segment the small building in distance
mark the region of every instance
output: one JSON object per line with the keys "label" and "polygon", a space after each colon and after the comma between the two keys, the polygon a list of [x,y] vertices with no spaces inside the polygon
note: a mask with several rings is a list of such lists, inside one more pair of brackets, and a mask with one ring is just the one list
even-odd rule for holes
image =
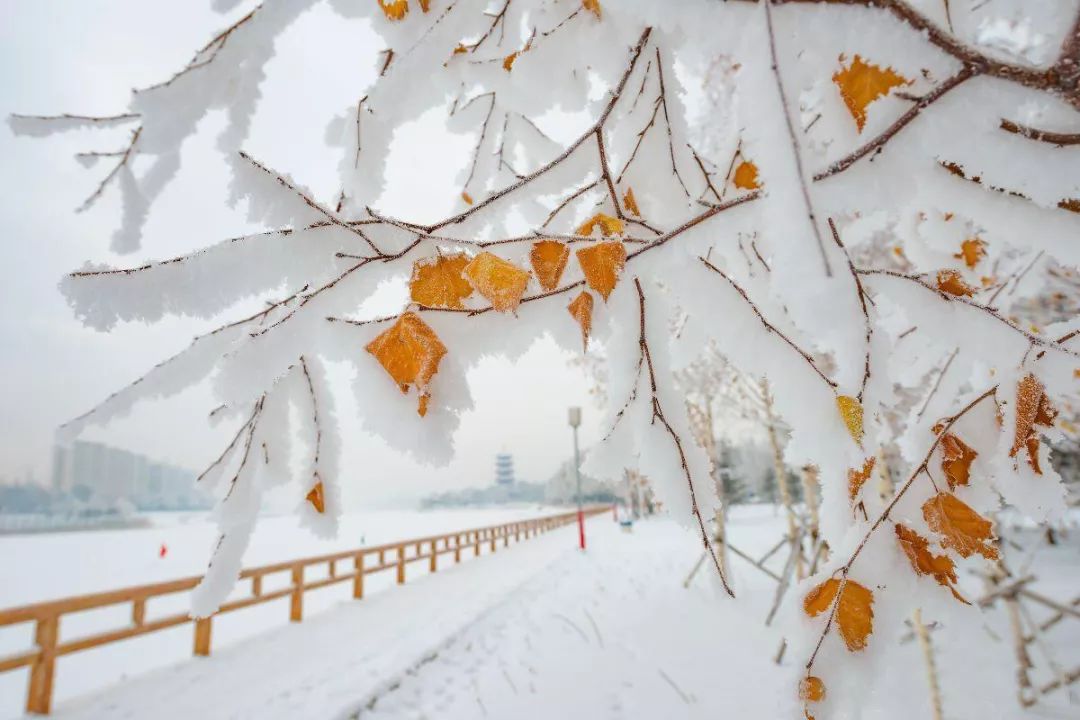
{"label": "small building in distance", "polygon": [[496,461],[495,484],[498,486],[511,486],[515,483],[512,454],[504,453],[496,454]]}

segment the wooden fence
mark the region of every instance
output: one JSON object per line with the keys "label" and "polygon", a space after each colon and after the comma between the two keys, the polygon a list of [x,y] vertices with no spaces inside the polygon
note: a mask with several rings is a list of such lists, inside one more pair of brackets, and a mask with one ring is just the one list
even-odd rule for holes
{"label": "wooden fence", "polygon": [[[24,606],[0,610],[0,627],[34,622],[34,647],[26,651],[0,658],[0,673],[30,666],[26,708],[29,713],[48,714],[51,706],[56,660],[61,656],[194,622],[193,652],[197,656],[208,656],[211,650],[212,617],[193,619],[185,612],[149,619],[147,615],[148,600],[192,590],[200,580],[200,575],[176,580],[66,598]],[[304,592],[344,582],[352,582],[352,597],[363,598],[365,576],[386,570],[395,570],[397,584],[405,583],[407,564],[428,560],[429,572],[437,572],[439,555],[453,554],[455,564],[470,550],[478,557],[484,545],[494,552],[500,542],[507,547],[511,539],[519,541],[577,521],[575,511],[545,517],[362,548],[245,569],[240,574],[240,580],[250,580],[249,595],[226,601],[218,611],[218,615],[286,597],[290,599],[289,620],[296,623],[302,621]],[[124,626],[71,639],[60,639],[60,622],[63,615],[130,603],[131,621]],[[264,578],[287,573],[289,577],[287,587],[264,591]],[[305,569],[326,565],[327,577],[305,580]],[[610,511],[608,506],[585,509],[586,517]]]}

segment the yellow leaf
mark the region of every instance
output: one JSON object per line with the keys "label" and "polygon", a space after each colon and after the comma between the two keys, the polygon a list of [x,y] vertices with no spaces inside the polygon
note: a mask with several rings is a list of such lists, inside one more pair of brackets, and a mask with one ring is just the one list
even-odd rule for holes
{"label": "yellow leaf", "polygon": [[955,270],[939,270],[937,274],[937,288],[941,291],[948,294],[959,297],[972,296],[975,290],[963,280],[959,272]]}
{"label": "yellow leaf", "polygon": [[464,274],[475,288],[490,301],[495,310],[503,312],[516,310],[527,286],[529,277],[528,272],[489,252],[484,252],[474,258],[464,269]]}
{"label": "yellow leaf", "polygon": [[917,575],[930,575],[941,585],[948,588],[955,598],[966,604],[970,604],[957,592],[954,586],[958,579],[952,559],[945,555],[932,555],[929,549],[929,541],[913,530],[901,524],[897,523],[894,527],[898,542],[911,564]]}
{"label": "yellow leaf", "polygon": [[800,681],[799,688],[799,698],[805,701],[815,702],[823,700],[826,694],[824,683],[819,677],[808,675]]}
{"label": "yellow leaf", "polygon": [[582,291],[568,306],[568,310],[571,315],[578,323],[581,329],[583,344],[583,350],[587,348],[587,344],[591,329],[591,318],[594,305],[593,296],[586,291]]}
{"label": "yellow leaf", "polygon": [[888,67],[882,68],[876,65],[864,62],[860,56],[856,53],[850,65],[836,72],[832,78],[839,89],[846,106],[856,122],[859,131],[863,131],[866,121],[866,109],[872,102],[889,93],[892,88],[910,83],[910,81]]}
{"label": "yellow leaf", "polygon": [[854,397],[843,395],[837,395],[837,405],[841,416],[848,430],[855,442],[861,446],[862,440],[864,434],[863,419],[863,410],[858,400]]}
{"label": "yellow leaf", "polygon": [[601,19],[602,15],[602,10],[598,0],[582,0],[582,7],[586,10],[594,14],[597,19]]}
{"label": "yellow leaf", "polygon": [[943,453],[942,468],[951,490],[960,485],[969,485],[970,464],[977,456],[976,451],[969,447],[954,434],[948,433],[942,437],[940,445]]}
{"label": "yellow leaf", "polygon": [[[872,632],[873,610],[872,612],[873,593],[868,589],[848,578],[836,611],[835,619],[842,637],[849,651],[857,651],[865,648],[867,639]],[[811,618],[830,610],[841,582],[833,577],[812,589],[804,599],[804,610]]]}
{"label": "yellow leaf", "polygon": [[470,259],[465,254],[459,253],[451,255],[439,256],[433,262],[427,259],[415,261],[410,282],[410,294],[412,301],[424,306],[459,309],[463,307],[462,300],[469,297],[474,290],[462,274]]}
{"label": "yellow leaf", "polygon": [[464,202],[469,205],[472,205],[474,201],[471,196],[468,192],[463,191],[461,194],[461,197]]}
{"label": "yellow leaf", "polygon": [[402,314],[392,326],[372,340],[365,349],[374,356],[404,393],[408,391],[410,385],[415,385],[420,393],[418,413],[422,416],[426,414],[428,393],[427,388],[447,350],[432,329],[415,313],[407,312]]}
{"label": "yellow leaf", "polygon": [[376,0],[387,18],[391,20],[402,20],[407,14],[409,9],[408,0]]}
{"label": "yellow leaf", "polygon": [[1039,441],[1036,426],[1052,427],[1058,411],[1051,405],[1042,382],[1033,374],[1029,373],[1018,383],[1016,402],[1016,422],[1014,440],[1009,456],[1014,458],[1021,449],[1027,449],[1029,463],[1036,474],[1041,474],[1041,468],[1038,461]]}
{"label": "yellow leaf", "polygon": [[533,244],[530,254],[530,260],[537,279],[542,289],[546,291],[551,291],[557,287],[567,263],[570,253],[568,246],[561,242],[553,240],[543,240]]}
{"label": "yellow leaf", "polygon": [[316,482],[307,494],[305,498],[314,508],[318,513],[323,514],[325,511],[325,506],[324,487],[321,480]]}
{"label": "yellow leaf", "polygon": [[466,53],[468,52],[468,48],[464,44],[460,43],[453,49],[452,55],[456,55]]}
{"label": "yellow leaf", "polygon": [[624,245],[619,240],[594,244],[583,248],[576,251],[576,256],[584,274],[587,285],[602,296],[605,302],[614,288],[625,264],[627,255]]}
{"label": "yellow leaf", "polygon": [[861,470],[852,469],[848,469],[849,499],[853,502],[858,495],[862,487],[869,478],[875,465],[876,457],[872,456],[865,460]]}
{"label": "yellow leaf", "polygon": [[986,244],[984,241],[978,238],[967,238],[961,244],[960,253],[954,254],[954,258],[963,260],[969,269],[974,269],[979,262],[986,254],[985,250]]}
{"label": "yellow leaf", "polygon": [[942,492],[928,499],[922,506],[923,515],[931,530],[942,535],[941,546],[953,549],[964,558],[970,557],[973,553],[977,553],[990,560],[998,559],[998,550],[993,544],[992,524],[950,493]]}
{"label": "yellow leaf", "polygon": [[634,195],[632,188],[628,188],[623,198],[623,204],[627,211],[628,211],[637,217],[642,217]]}
{"label": "yellow leaf", "polygon": [[514,63],[516,59],[519,55],[521,51],[515,51],[505,57],[503,61],[502,66],[505,71],[510,72]]}
{"label": "yellow leaf", "polygon": [[585,221],[577,230],[577,235],[586,236],[590,236],[595,228],[600,227],[602,237],[609,237],[615,235],[621,235],[624,231],[624,227],[622,221],[617,218],[609,216],[603,213],[598,213]]}
{"label": "yellow leaf", "polygon": [[758,178],[758,170],[755,164],[750,161],[744,161],[738,165],[733,174],[732,182],[736,188],[750,190],[755,190],[761,187]]}

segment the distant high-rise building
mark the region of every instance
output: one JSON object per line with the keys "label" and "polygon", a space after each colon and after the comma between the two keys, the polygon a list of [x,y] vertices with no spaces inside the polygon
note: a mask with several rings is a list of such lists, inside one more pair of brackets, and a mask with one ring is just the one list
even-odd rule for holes
{"label": "distant high-rise building", "polygon": [[203,508],[209,506],[209,497],[195,485],[195,473],[189,470],[156,462],[144,456],[98,443],[79,440],[68,446],[55,446],[53,455],[52,484],[55,492],[70,493],[77,488],[81,488],[75,495],[86,495],[108,502],[124,499],[141,509],[154,510]]}
{"label": "distant high-rise building", "polygon": [[495,480],[497,485],[513,485],[515,480],[512,455],[503,453],[496,455],[496,476]]}

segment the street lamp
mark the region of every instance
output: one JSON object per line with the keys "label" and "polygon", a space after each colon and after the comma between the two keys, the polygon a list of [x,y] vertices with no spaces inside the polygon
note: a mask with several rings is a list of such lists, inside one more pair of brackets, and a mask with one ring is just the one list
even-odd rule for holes
{"label": "street lamp", "polygon": [[584,516],[583,516],[579,452],[578,437],[578,428],[581,422],[581,407],[570,407],[568,413],[568,421],[573,431],[573,439],[574,457],[573,461],[576,484],[577,515],[579,534],[579,545],[581,550],[585,550]]}

